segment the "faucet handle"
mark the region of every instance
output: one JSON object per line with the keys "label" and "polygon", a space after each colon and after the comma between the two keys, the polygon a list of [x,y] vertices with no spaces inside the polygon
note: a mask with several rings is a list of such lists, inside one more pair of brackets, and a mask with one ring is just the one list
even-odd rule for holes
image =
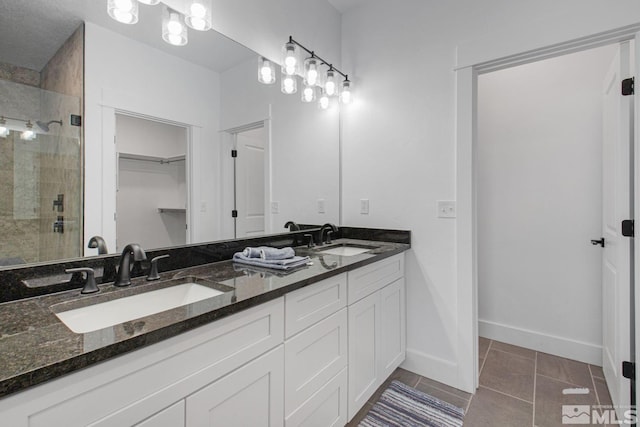
{"label": "faucet handle", "polygon": [[308,244],[307,243],[308,248],[312,248],[315,247],[313,236],[312,234],[305,234],[302,236],[309,239]]}
{"label": "faucet handle", "polygon": [[83,268],[79,268],[67,269],[64,271],[67,273],[86,273],[86,280],[83,288],[80,294],[90,294],[95,293],[100,291],[96,284],[95,278],[95,274],[93,268],[85,267],[81,267]]}
{"label": "faucet handle", "polygon": [[170,256],[169,254],[161,255],[161,256],[154,257],[151,261],[150,271],[146,279],[148,281],[152,281],[157,280],[160,278],[158,270],[158,260],[171,257]]}
{"label": "faucet handle", "polygon": [[333,231],[329,230],[327,233],[327,237],[325,243],[328,244],[332,244],[331,235],[332,237]]}

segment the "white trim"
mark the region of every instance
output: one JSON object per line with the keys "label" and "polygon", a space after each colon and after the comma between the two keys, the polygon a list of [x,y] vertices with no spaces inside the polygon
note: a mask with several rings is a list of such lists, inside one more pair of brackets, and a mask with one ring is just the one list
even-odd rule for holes
{"label": "white trim", "polygon": [[[477,104],[475,92],[479,70],[485,72],[540,59],[591,48],[597,45],[619,42],[633,38],[640,27],[639,23],[583,37],[571,39],[507,56],[503,55],[474,62],[474,55],[470,49],[458,49],[458,63],[461,67],[456,69],[456,97],[457,101],[456,122],[456,181],[457,205],[456,246],[458,312],[457,325],[459,374],[457,380],[450,382],[464,389],[468,383],[477,386],[478,378],[477,360],[478,356],[477,343],[477,252],[475,244],[476,223],[475,192],[473,175],[474,167],[474,148]],[[640,55],[635,55],[636,69],[640,70]],[[473,348],[473,360],[464,352]],[[640,266],[639,258],[640,251],[636,250],[636,265]],[[634,139],[637,147],[638,131]],[[640,296],[636,294],[636,300],[640,302]],[[465,364],[474,369],[463,368]],[[640,274],[636,268],[636,278]],[[636,204],[640,198],[636,195]],[[634,99],[637,106],[638,97]],[[636,240],[636,248],[640,244]],[[472,300],[470,305],[468,299]]]}
{"label": "white trim", "polygon": [[401,365],[402,368],[442,383],[447,384],[457,384],[458,365],[451,361],[411,349],[407,348],[406,353],[406,358]]}
{"label": "white trim", "polygon": [[550,353],[571,359],[598,366],[602,366],[602,346],[595,344],[574,340],[570,338],[553,335],[537,331],[521,328],[480,319],[478,323],[479,336],[498,341],[505,342],[515,345],[546,353]]}

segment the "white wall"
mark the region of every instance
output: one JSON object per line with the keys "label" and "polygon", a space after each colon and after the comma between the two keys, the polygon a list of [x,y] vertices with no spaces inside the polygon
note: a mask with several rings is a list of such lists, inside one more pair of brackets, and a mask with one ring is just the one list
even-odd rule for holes
{"label": "white wall", "polygon": [[481,336],[598,365],[602,363],[602,291],[601,248],[592,246],[589,241],[602,235],[602,91],[604,76],[615,54],[615,46],[608,46],[481,75],[478,80],[477,208],[478,222],[478,282],[479,328]]}
{"label": "white wall", "polygon": [[[410,0],[399,2],[371,0],[343,15],[343,68],[353,77],[356,103],[344,112],[343,137],[343,222],[347,225],[412,229],[412,250],[408,253],[406,266],[408,322],[406,367],[418,373],[470,391],[474,388],[471,366],[474,360],[472,343],[458,337],[472,337],[470,325],[473,314],[470,303],[458,315],[459,303],[471,300],[471,295],[457,293],[456,220],[436,218],[436,201],[456,199],[455,138],[456,90],[455,83],[458,48],[490,58],[495,54],[514,53],[551,43],[556,43],[640,21],[640,3],[630,0],[615,3],[599,0],[545,0],[534,2],[500,0],[443,2]],[[359,215],[360,198],[370,198],[370,215]]]}
{"label": "white wall", "polygon": [[[118,109],[192,126],[191,181],[192,202],[198,209],[192,209],[191,229],[198,241],[214,240],[219,233],[220,221],[219,208],[219,140],[218,131],[219,109],[219,78],[218,74],[132,40],[87,22],[85,37],[85,194],[85,241],[93,235],[102,235],[110,248],[115,247],[115,227],[109,227],[115,207],[115,193],[103,196],[103,189],[115,188],[112,178],[115,174],[114,150],[111,142],[115,124],[114,111]],[[204,213],[200,207],[203,202],[207,205]]]}

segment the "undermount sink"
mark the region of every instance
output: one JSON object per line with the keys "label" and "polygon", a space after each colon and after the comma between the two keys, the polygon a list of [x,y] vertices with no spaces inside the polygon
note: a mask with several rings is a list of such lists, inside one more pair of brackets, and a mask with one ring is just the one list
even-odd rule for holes
{"label": "undermount sink", "polygon": [[190,304],[222,294],[221,291],[195,283],[184,283],[169,287],[87,306],[66,311],[55,313],[60,320],[75,333],[86,333],[98,330],[175,308]]}
{"label": "undermount sink", "polygon": [[372,246],[356,244],[348,243],[340,243],[324,248],[319,248],[318,251],[319,253],[324,254],[344,256],[353,256],[368,252],[378,247]]}

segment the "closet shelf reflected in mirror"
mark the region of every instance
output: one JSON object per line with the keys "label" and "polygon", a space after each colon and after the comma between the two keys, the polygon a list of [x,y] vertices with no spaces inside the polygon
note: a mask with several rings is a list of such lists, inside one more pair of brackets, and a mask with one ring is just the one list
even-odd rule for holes
{"label": "closet shelf reflected in mirror", "polygon": [[136,154],[132,153],[119,152],[118,155],[119,159],[141,161],[145,161],[163,164],[170,164],[176,162],[185,161],[187,156],[181,155],[167,158],[163,157]]}

